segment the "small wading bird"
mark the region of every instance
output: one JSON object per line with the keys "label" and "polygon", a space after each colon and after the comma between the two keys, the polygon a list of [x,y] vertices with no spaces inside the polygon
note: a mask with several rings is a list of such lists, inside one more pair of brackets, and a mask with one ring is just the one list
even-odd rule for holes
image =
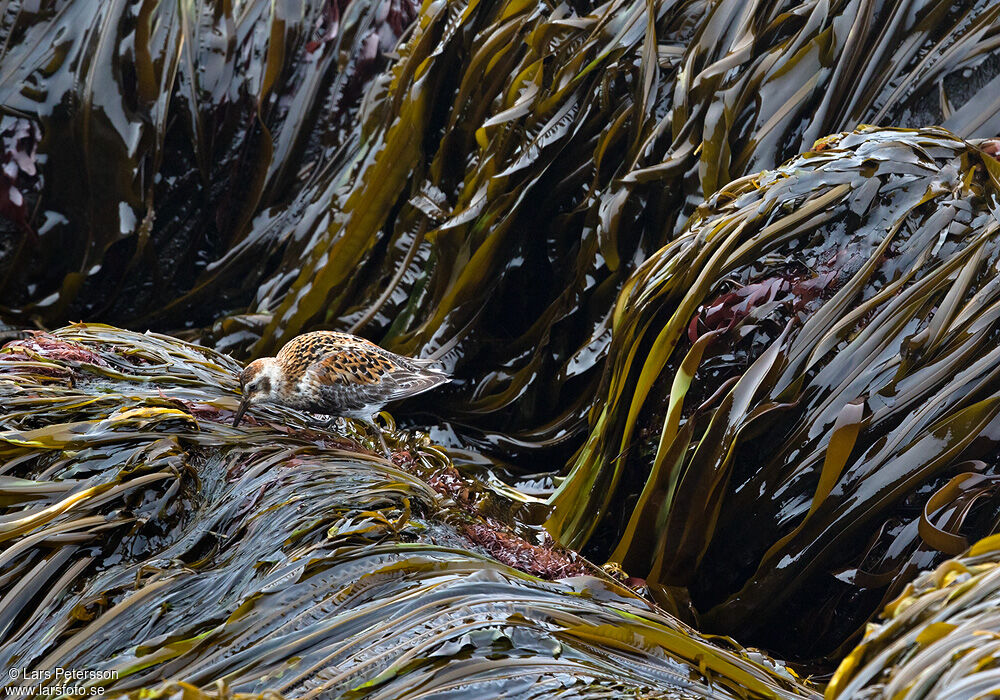
{"label": "small wading bird", "polygon": [[388,451],[380,430],[372,424],[372,417],[390,402],[424,392],[450,380],[444,373],[430,368],[435,361],[410,358],[390,352],[367,340],[346,333],[317,331],[297,336],[280,349],[276,357],[261,358],[249,363],[239,376],[243,396],[233,422],[235,428],[252,404],[271,403],[314,413],[354,418],[373,426],[387,456]]}

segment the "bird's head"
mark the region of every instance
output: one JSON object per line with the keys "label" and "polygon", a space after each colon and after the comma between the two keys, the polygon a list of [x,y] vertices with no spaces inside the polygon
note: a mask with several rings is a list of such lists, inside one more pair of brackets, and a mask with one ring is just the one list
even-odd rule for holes
{"label": "bird's head", "polygon": [[240,373],[239,378],[242,394],[242,400],[233,422],[234,428],[238,425],[247,409],[254,404],[273,402],[279,394],[282,384],[282,370],[274,358],[261,358],[252,362]]}

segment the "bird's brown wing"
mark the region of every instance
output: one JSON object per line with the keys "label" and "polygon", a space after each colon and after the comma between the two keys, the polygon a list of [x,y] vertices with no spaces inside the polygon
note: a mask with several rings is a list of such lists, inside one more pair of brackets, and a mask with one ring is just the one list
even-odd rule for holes
{"label": "bird's brown wing", "polygon": [[380,405],[423,392],[448,381],[444,374],[423,367],[425,363],[394,354],[367,340],[341,333],[326,331],[318,331],[295,338],[278,353],[277,359],[293,373],[301,373],[318,387],[329,403],[342,406],[355,405]]}
{"label": "bird's brown wing", "polygon": [[426,370],[415,371],[396,362],[386,351],[352,347],[352,348],[324,358],[309,368],[309,373],[314,380],[325,386],[332,399],[344,405],[356,403],[360,405],[381,405],[426,391],[450,380],[444,374]]}
{"label": "bird's brown wing", "polygon": [[[342,361],[330,365],[329,371],[334,372],[341,370],[349,375],[355,367],[369,365],[378,367],[379,363],[373,359],[381,349],[373,343],[364,339],[332,331],[315,331],[298,336],[281,348],[276,357],[279,363],[292,375],[301,375],[315,366],[324,364],[329,358],[339,355],[343,356]],[[362,378],[348,378],[342,380],[354,383],[364,383]],[[316,371],[325,374],[327,370],[317,366]],[[337,375],[331,375],[330,380],[333,381]]]}
{"label": "bird's brown wing", "polygon": [[387,376],[402,369],[382,353],[374,349],[354,344],[349,347],[342,346],[319,358],[309,366],[309,370],[319,381],[329,384],[374,385],[381,383]]}

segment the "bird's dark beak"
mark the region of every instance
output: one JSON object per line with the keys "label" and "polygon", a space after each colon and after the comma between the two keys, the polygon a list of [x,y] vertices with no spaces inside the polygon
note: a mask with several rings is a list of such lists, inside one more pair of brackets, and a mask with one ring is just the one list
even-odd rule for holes
{"label": "bird's dark beak", "polygon": [[250,404],[250,400],[248,396],[244,396],[241,401],[238,409],[234,418],[233,427],[237,427]]}

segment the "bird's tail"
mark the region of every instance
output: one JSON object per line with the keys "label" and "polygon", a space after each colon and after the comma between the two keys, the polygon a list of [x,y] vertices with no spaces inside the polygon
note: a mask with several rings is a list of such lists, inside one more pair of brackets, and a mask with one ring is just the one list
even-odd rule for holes
{"label": "bird's tail", "polygon": [[428,391],[452,380],[444,373],[421,368],[420,371],[403,377],[398,377],[396,381],[397,389],[390,398],[390,400],[404,398]]}
{"label": "bird's tail", "polygon": [[445,377],[449,376],[444,368],[443,369],[441,360],[429,358],[417,358],[405,357],[406,364],[410,365],[411,369],[422,373],[435,374],[439,374]]}

